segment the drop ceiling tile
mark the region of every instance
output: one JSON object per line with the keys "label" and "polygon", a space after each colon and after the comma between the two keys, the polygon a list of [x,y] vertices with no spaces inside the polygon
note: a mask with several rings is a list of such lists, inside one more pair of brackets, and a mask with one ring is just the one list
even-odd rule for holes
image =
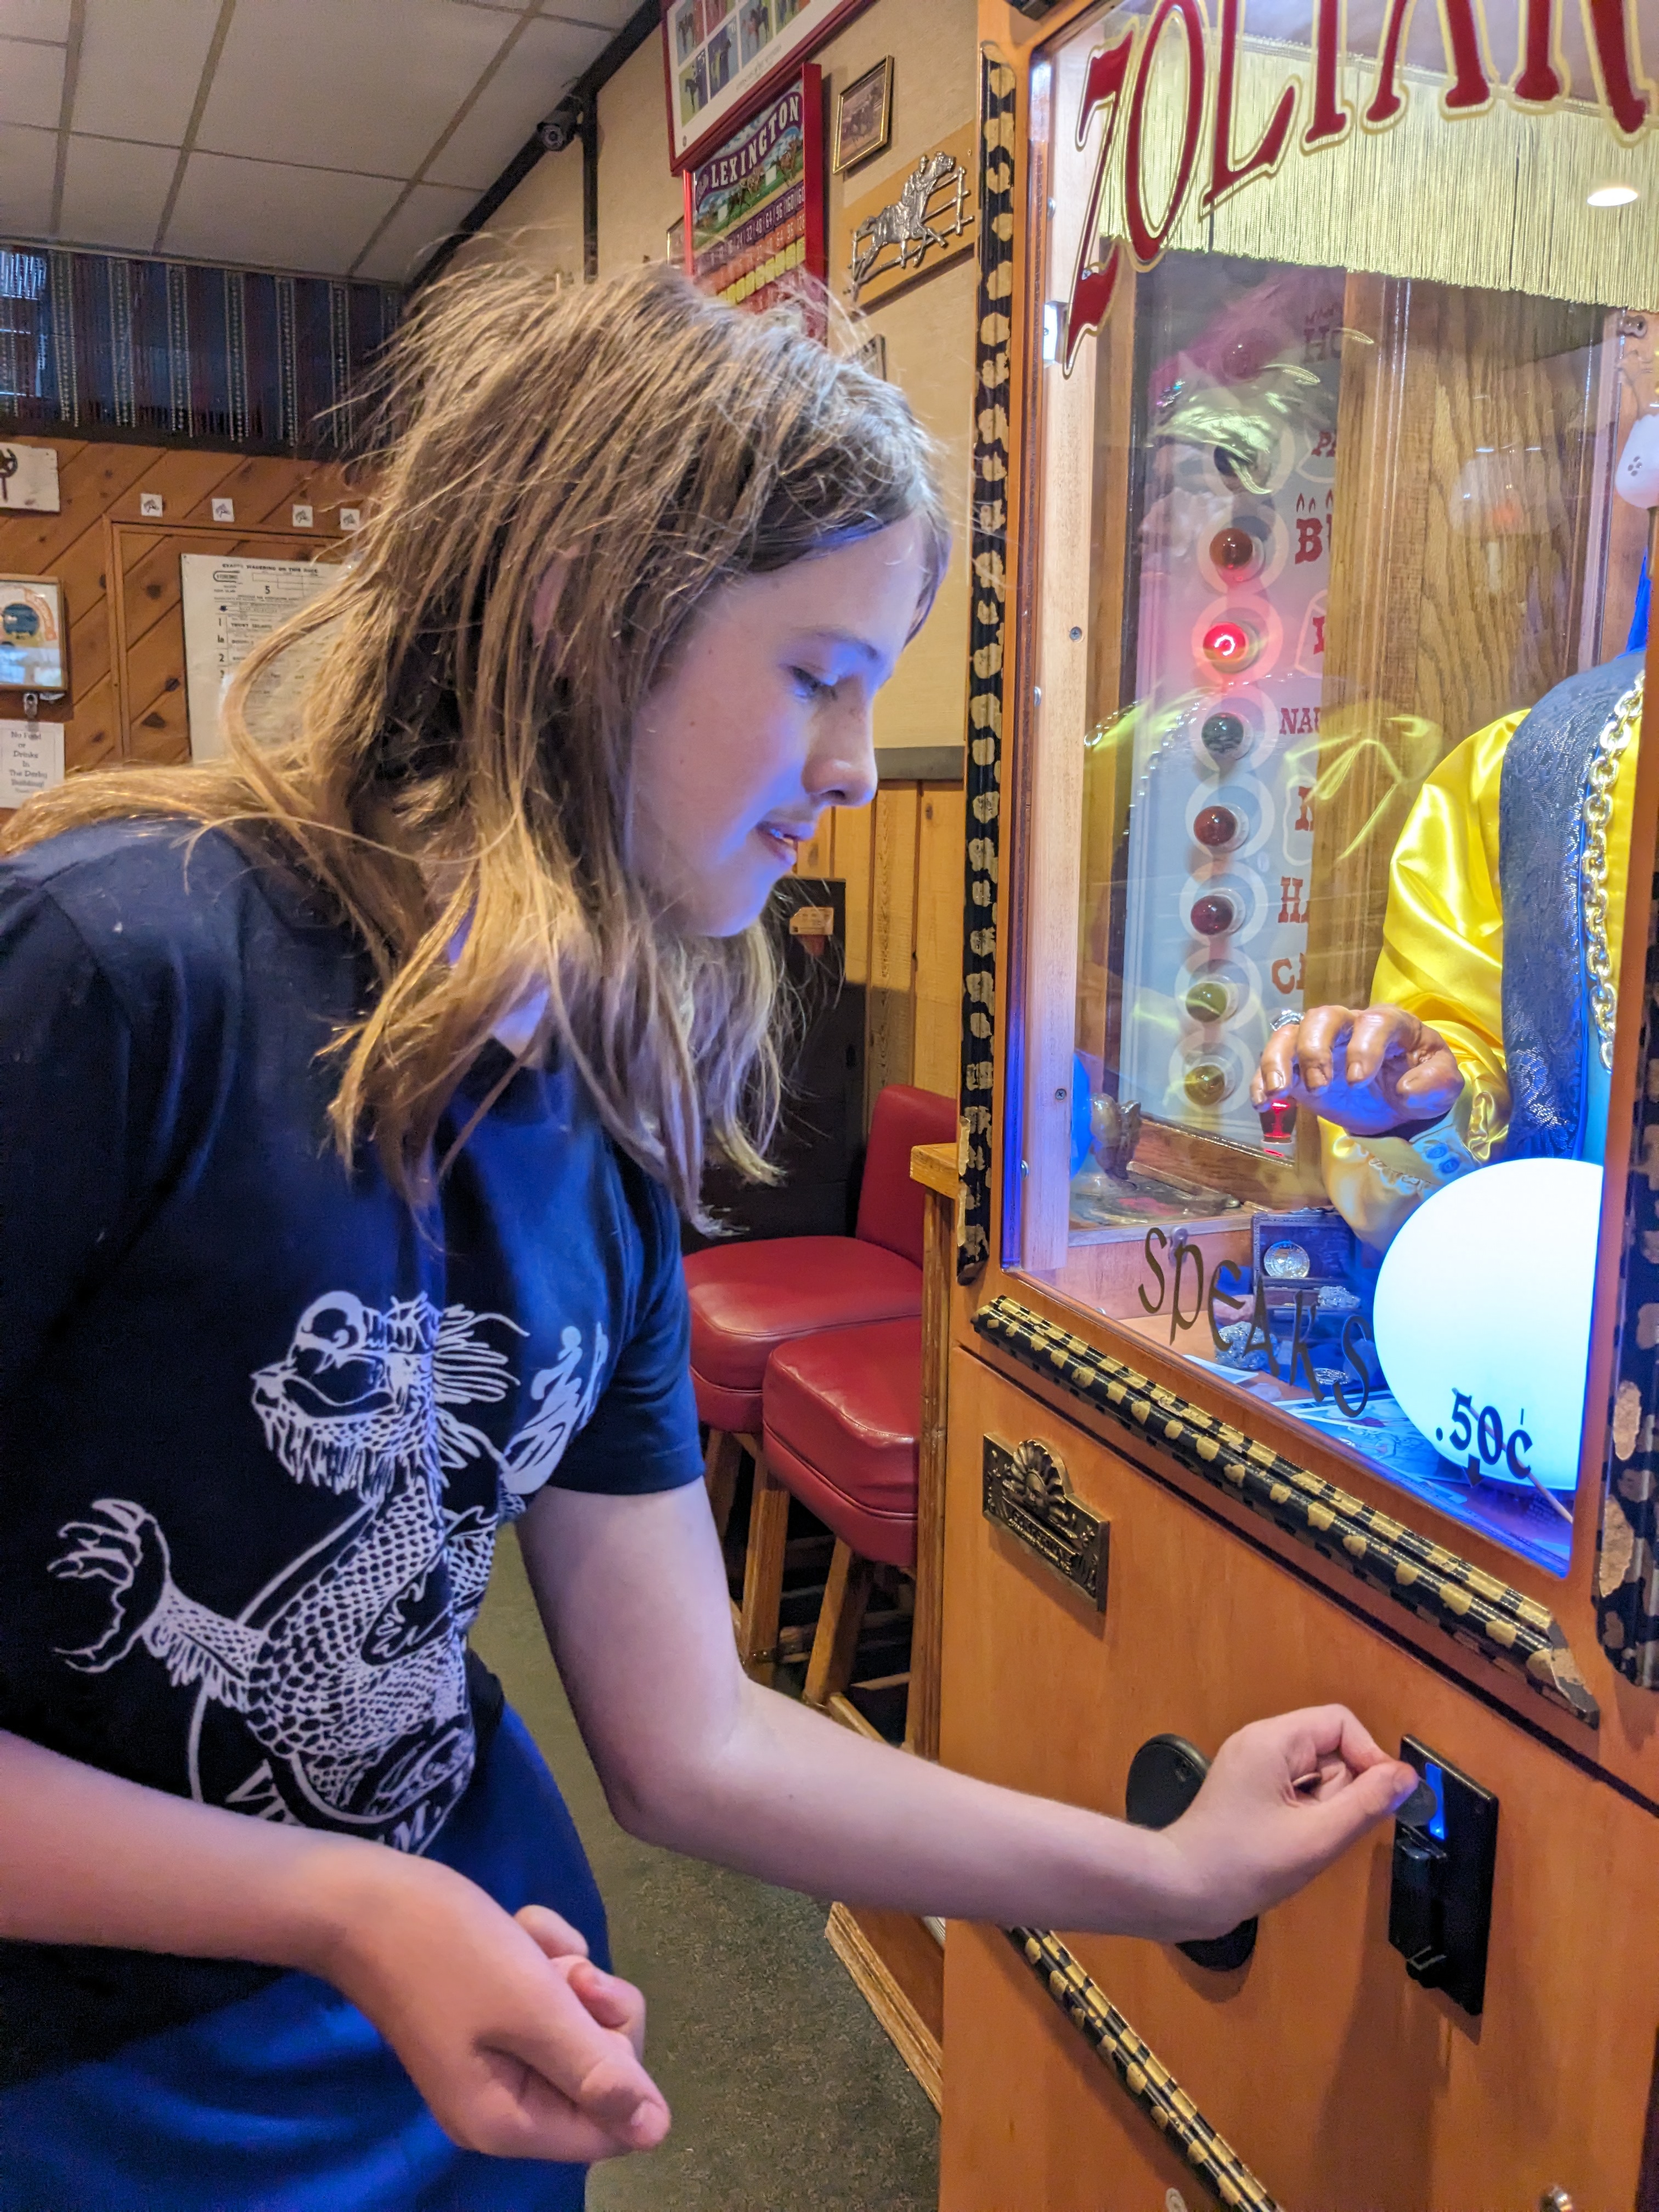
{"label": "drop ceiling tile", "polygon": [[198,133],[198,144],[218,151],[409,178],[412,176],[514,27],[510,17],[441,0],[239,0]]}
{"label": "drop ceiling tile", "polygon": [[0,124],[0,210],[3,210],[3,227],[11,235],[42,238],[49,230],[57,151],[57,135],[52,131]]}
{"label": "drop ceiling tile", "polygon": [[345,272],[398,194],[395,180],[196,153],[191,155],[163,243],[164,251],[208,259],[321,274]]}
{"label": "drop ceiling tile", "polygon": [[574,79],[594,60],[608,42],[606,32],[548,21],[535,21],[527,27],[426,173],[430,181],[471,187],[477,194],[491,185]]}
{"label": "drop ceiling tile", "polygon": [[64,50],[60,46],[0,37],[0,122],[55,128],[58,122],[62,100]]}
{"label": "drop ceiling tile", "polygon": [[604,28],[613,35],[623,29],[636,10],[635,0],[562,0],[562,4],[545,5],[539,12],[550,17]]}
{"label": "drop ceiling tile", "polygon": [[71,9],[70,0],[0,0],[0,35],[65,41],[68,38]]}
{"label": "drop ceiling tile", "polygon": [[[601,29],[613,35],[625,26],[635,10],[637,0],[561,0],[561,4],[544,4],[536,12],[550,20],[565,21],[583,27]],[[524,12],[521,0],[453,0],[453,3],[517,15]]]}
{"label": "drop ceiling tile", "polygon": [[76,131],[177,147],[183,139],[220,9],[220,0],[147,0],[142,8],[131,0],[88,0],[73,120]]}
{"label": "drop ceiling tile", "polygon": [[70,137],[58,235],[76,244],[149,253],[152,250],[177,163],[177,149],[74,134]]}
{"label": "drop ceiling tile", "polygon": [[435,247],[474,204],[477,195],[473,191],[422,184],[416,185],[354,274],[363,278],[400,283],[412,276]]}

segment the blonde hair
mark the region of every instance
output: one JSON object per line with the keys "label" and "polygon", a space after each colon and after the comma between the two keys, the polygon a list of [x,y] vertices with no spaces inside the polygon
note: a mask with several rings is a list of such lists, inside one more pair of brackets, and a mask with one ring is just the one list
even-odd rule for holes
{"label": "blonde hair", "polygon": [[[900,395],[780,315],[745,316],[710,300],[672,268],[656,264],[575,291],[520,265],[446,278],[420,298],[389,349],[370,514],[340,580],[249,656],[225,701],[226,759],[184,769],[125,768],[80,777],[32,800],[0,836],[7,852],[93,820],[167,815],[276,840],[327,893],[369,949],[378,984],[373,1005],[334,1043],[342,1067],[330,1120],[343,1156],[370,1137],[393,1184],[415,1203],[431,1194],[434,1133],[459,1081],[503,1016],[538,986],[548,993],[543,1033],[580,1073],[614,1139],[696,1217],[706,1136],[744,1175],[761,1177],[781,1097],[775,960],[762,924],[723,941],[682,934],[626,866],[632,722],[701,605],[720,586],[921,516],[932,599],[949,547],[929,444]],[[248,722],[286,692],[296,700],[269,742],[255,743]],[[556,558],[567,564],[551,624],[536,623],[537,594]],[[413,853],[446,863],[433,891]]]}

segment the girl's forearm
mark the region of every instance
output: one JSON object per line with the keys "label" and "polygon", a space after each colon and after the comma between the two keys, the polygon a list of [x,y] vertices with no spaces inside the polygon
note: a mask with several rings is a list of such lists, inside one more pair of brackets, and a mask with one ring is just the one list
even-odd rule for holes
{"label": "girl's forearm", "polygon": [[232,1958],[323,1973],[375,1884],[398,1875],[400,1856],[372,1844],[247,1818],[143,1787],[0,1731],[0,1936],[33,1942],[106,1945],[203,1957]]}
{"label": "girl's forearm", "polygon": [[1206,1905],[1192,1894],[1178,1855],[1161,1836],[1073,1806],[1022,1795],[871,1741],[779,1694],[747,1684],[739,1720],[719,1759],[678,1778],[629,1820],[652,1840],[823,1898],[1003,1924],[1036,1921],[1065,1928],[1108,1929],[1155,1937],[1197,1934]]}

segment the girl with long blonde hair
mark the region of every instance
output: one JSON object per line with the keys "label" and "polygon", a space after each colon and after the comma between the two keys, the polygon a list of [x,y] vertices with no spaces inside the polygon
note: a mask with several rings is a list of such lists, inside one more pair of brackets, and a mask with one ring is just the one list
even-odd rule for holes
{"label": "girl with long blonde hair", "polygon": [[228,696],[222,763],[76,777],[10,823],[0,868],[0,2210],[574,2206],[587,2163],[657,2143],[670,2116],[642,2062],[642,2002],[607,1972],[604,1914],[551,1776],[466,1644],[501,1522],[514,1520],[549,1638],[613,1808],[634,1833],[817,1894],[957,1917],[1183,1937],[1218,1933],[1290,1893],[1394,1807],[1412,1781],[1340,1707],[1253,1725],[1224,1747],[1194,1809],[1161,1835],[996,1789],[862,1740],[743,1677],[701,1473],[676,1212],[696,1213],[706,1147],[762,1176],[780,1087],[776,975],[758,917],[821,811],[872,797],[872,704],[933,599],[949,551],[932,453],[899,395],[780,318],[739,316],[657,268],[570,294],[523,270],[453,277],[422,299],[394,346],[372,515],[340,580],[250,659]]}

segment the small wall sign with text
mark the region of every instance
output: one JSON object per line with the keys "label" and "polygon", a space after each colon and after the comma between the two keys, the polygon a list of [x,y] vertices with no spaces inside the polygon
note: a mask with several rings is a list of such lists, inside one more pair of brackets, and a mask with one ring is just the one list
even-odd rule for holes
{"label": "small wall sign with text", "polygon": [[15,809],[36,793],[63,783],[64,777],[64,727],[60,723],[0,720],[0,808]]}
{"label": "small wall sign with text", "polygon": [[58,513],[61,508],[58,454],[54,447],[0,443],[0,514],[9,510]]}

